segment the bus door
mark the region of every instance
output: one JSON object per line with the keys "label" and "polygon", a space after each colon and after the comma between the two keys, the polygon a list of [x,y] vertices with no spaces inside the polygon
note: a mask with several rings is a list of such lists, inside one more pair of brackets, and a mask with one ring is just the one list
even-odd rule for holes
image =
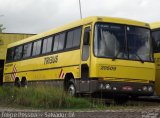
{"label": "bus door", "polygon": [[80,91],[83,92],[89,92],[89,75],[90,59],[90,43],[91,29],[91,25],[85,25],[87,26],[83,27],[83,32],[84,30],[83,35],[83,42],[82,47],[82,51],[81,55],[82,53],[81,60],[81,74],[80,87]]}

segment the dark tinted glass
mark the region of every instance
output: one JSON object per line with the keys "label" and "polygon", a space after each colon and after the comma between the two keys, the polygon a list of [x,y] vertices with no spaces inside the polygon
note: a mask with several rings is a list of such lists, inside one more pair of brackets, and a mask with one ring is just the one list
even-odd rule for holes
{"label": "dark tinted glass", "polygon": [[6,61],[8,62],[13,60],[14,58],[14,48],[9,48],[7,51],[7,60]]}
{"label": "dark tinted glass", "polygon": [[19,46],[15,48],[15,51],[14,60],[18,60],[21,59],[22,53],[22,46]]}
{"label": "dark tinted glass", "polygon": [[77,47],[80,46],[81,32],[81,28],[76,29],[74,30],[74,34],[73,47]]}
{"label": "dark tinted glass", "polygon": [[58,50],[63,50],[65,41],[65,33],[63,33],[59,35],[59,39]]}
{"label": "dark tinted glass", "polygon": [[32,43],[28,43],[30,44],[26,44],[24,45],[23,54],[23,58],[30,57],[31,55]]}
{"label": "dark tinted glass", "polygon": [[72,48],[72,44],[74,36],[73,33],[73,31],[69,31],[67,35],[67,37],[66,48]]}
{"label": "dark tinted glass", "polygon": [[140,60],[140,59],[144,61],[150,61],[151,59],[151,54],[150,39],[150,30],[148,29],[137,27],[132,26],[128,26],[126,27],[127,33],[128,48],[129,54],[129,58],[133,60]]}
{"label": "dark tinted glass", "polygon": [[42,52],[43,54],[46,53],[50,52],[52,47],[52,37],[48,37],[50,38],[44,39],[43,44]]}
{"label": "dark tinted glass", "polygon": [[43,41],[40,40],[35,42],[34,42],[33,46],[33,50],[32,55],[33,56],[39,55],[41,51],[41,42]]}
{"label": "dark tinted glass", "polygon": [[53,51],[57,51],[58,49],[59,36],[60,35],[56,35],[54,39],[54,42]]}
{"label": "dark tinted glass", "polygon": [[156,31],[154,31],[152,32],[153,46],[154,52],[160,52],[160,29]]}

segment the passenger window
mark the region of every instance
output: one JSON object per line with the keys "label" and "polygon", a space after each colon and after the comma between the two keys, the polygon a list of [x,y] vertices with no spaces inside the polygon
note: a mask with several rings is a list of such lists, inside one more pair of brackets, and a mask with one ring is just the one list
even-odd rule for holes
{"label": "passenger window", "polygon": [[73,31],[69,31],[67,35],[67,41],[66,46],[67,50],[68,48],[72,48],[72,44],[74,36],[73,33]]}
{"label": "passenger window", "polygon": [[59,51],[64,49],[65,39],[65,32],[63,33],[61,33],[55,36],[54,40],[54,44],[53,51]]}
{"label": "passenger window", "polygon": [[18,60],[21,59],[22,53],[22,46],[19,46],[15,48],[15,51],[14,60]]}
{"label": "passenger window", "polygon": [[32,55],[33,56],[39,55],[41,51],[41,46],[42,40],[41,40],[34,42],[33,46],[33,50]]}
{"label": "passenger window", "polygon": [[26,58],[31,56],[32,43],[28,43],[30,44],[26,44],[24,45],[23,54],[23,58]]}
{"label": "passenger window", "polygon": [[57,51],[58,49],[58,45],[59,35],[56,35],[54,39],[54,44],[53,51]]}
{"label": "passenger window", "polygon": [[81,31],[82,29],[80,26],[79,28],[73,29],[73,30],[68,32],[67,37],[66,47],[67,49],[76,47],[80,46],[81,35]]}
{"label": "passenger window", "polygon": [[59,35],[59,39],[58,50],[63,50],[64,49],[65,39],[65,33],[63,33]]}
{"label": "passenger window", "polygon": [[43,40],[43,43],[42,54],[46,53],[51,52],[52,47],[52,43],[53,37],[49,37],[49,38]]}
{"label": "passenger window", "polygon": [[12,61],[13,61],[14,57],[14,48],[9,48],[7,51],[7,61],[6,59],[7,62]]}
{"label": "passenger window", "polygon": [[74,30],[74,34],[73,47],[77,47],[80,46],[81,32],[81,28],[76,29]]}

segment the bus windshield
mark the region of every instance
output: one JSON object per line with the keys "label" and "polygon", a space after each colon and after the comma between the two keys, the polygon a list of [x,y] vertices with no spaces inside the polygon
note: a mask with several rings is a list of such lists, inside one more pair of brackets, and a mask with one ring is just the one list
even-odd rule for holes
{"label": "bus windshield", "polygon": [[153,31],[152,34],[153,44],[153,48],[155,53],[160,52],[160,29],[159,31],[157,30],[155,31]]}
{"label": "bus windshield", "polygon": [[102,23],[97,23],[95,26],[94,46],[94,52],[95,56],[100,57],[105,57],[115,59],[113,58],[124,59],[134,60],[143,61],[152,61],[152,56],[150,36],[150,31],[149,29],[133,26],[129,26],[116,24]]}

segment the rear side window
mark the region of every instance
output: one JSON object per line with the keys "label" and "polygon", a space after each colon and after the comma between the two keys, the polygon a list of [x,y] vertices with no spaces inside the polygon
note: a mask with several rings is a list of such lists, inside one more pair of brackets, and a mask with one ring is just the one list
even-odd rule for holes
{"label": "rear side window", "polygon": [[68,32],[67,37],[66,47],[67,49],[71,48],[78,47],[80,46],[81,32],[82,28],[80,27],[77,28],[72,30]]}
{"label": "rear side window", "polygon": [[31,56],[32,43],[28,43],[30,44],[26,44],[24,45],[23,54],[23,58],[26,58]]}
{"label": "rear side window", "polygon": [[15,51],[14,60],[18,60],[21,59],[22,55],[22,48],[24,47],[21,46],[19,46],[15,48]]}
{"label": "rear side window", "polygon": [[7,57],[6,62],[8,62],[13,61],[14,57],[14,48],[9,48],[7,51]]}
{"label": "rear side window", "polygon": [[43,40],[42,54],[48,53],[51,52],[52,46],[53,37],[50,37]]}
{"label": "rear side window", "polygon": [[64,49],[65,39],[65,32],[62,33],[58,34],[57,34],[54,39],[54,42],[53,51],[59,51]]}
{"label": "rear side window", "polygon": [[65,33],[61,33],[59,36],[59,39],[58,50],[63,50],[64,49],[65,39]]}
{"label": "rear side window", "polygon": [[74,34],[73,47],[77,47],[80,46],[81,32],[81,28],[78,28],[74,30]]}
{"label": "rear side window", "polygon": [[40,41],[37,41],[33,43],[33,47],[32,56],[35,56],[40,54],[41,50],[41,48],[42,40],[38,40]]}

